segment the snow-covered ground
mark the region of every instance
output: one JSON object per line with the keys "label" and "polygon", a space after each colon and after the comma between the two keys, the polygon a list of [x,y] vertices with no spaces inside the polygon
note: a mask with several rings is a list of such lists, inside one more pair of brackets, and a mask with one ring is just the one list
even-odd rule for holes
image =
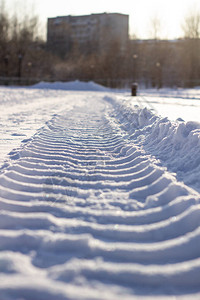
{"label": "snow-covered ground", "polygon": [[92,83],[84,83],[76,81],[71,83],[40,84],[31,88],[0,88],[0,122],[1,126],[0,161],[1,166],[0,181],[0,300],[21,299],[123,299],[200,299],[200,126],[199,120],[200,104],[200,90],[160,90],[140,91],[138,97],[130,97],[129,92],[116,92]]}

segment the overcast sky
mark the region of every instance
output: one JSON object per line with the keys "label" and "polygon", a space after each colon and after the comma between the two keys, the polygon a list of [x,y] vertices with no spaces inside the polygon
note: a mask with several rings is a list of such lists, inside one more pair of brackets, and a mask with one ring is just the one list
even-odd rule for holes
{"label": "overcast sky", "polygon": [[6,0],[6,5],[15,9],[15,10],[23,4],[25,10],[31,10],[38,14],[43,24],[45,23],[47,18],[64,15],[78,15],[94,13],[110,12],[116,12],[128,14],[130,16],[129,23],[129,30],[131,35],[135,34],[140,38],[149,38],[151,34],[150,20],[156,16],[161,22],[161,30],[162,38],[167,38],[171,39],[183,36],[181,25],[187,13],[193,9],[200,11],[200,0],[124,0],[118,1],[102,0],[98,1],[92,0],[25,0]]}

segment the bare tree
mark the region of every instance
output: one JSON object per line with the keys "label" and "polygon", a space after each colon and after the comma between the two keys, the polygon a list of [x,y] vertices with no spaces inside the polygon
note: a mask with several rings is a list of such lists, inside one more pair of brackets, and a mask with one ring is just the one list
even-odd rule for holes
{"label": "bare tree", "polygon": [[185,67],[184,71],[185,77],[185,85],[188,86],[194,86],[199,84],[200,72],[200,13],[198,10],[192,9],[186,16],[184,20],[182,28],[183,28],[185,39],[184,43],[185,45],[183,53],[183,60]]}
{"label": "bare tree", "polygon": [[184,22],[182,26],[184,33],[185,38],[189,38],[196,39],[200,38],[200,12],[195,10],[191,10],[187,16],[185,17]]}
{"label": "bare tree", "polygon": [[8,61],[9,63],[8,56],[8,49],[9,31],[9,23],[8,16],[5,10],[5,5],[4,1],[1,1],[0,4],[0,76],[7,76],[8,74]]}
{"label": "bare tree", "polygon": [[[4,0],[0,0],[0,76],[3,77],[3,82],[8,83],[12,80],[17,80],[14,82],[24,83],[24,80],[18,80],[25,77],[29,83],[31,78],[45,77],[52,73],[50,61],[54,61],[54,57],[46,52],[46,44],[39,36],[39,21],[37,15],[32,13],[29,8],[27,12],[23,10],[23,3],[19,1],[15,12],[13,13],[8,9]],[[18,13],[22,7],[22,14]],[[14,78],[18,77],[18,79]]]}
{"label": "bare tree", "polygon": [[150,37],[151,39],[155,39],[156,40],[160,38],[161,30],[161,22],[160,18],[157,15],[153,16],[150,20]]}

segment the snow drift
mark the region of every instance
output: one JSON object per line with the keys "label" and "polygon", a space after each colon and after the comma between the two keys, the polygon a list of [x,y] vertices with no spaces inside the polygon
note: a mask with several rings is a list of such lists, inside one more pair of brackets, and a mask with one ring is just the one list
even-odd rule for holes
{"label": "snow drift", "polygon": [[200,183],[199,179],[200,173],[200,123],[192,121],[186,122],[180,119],[175,122],[170,121],[168,118],[162,118],[157,116],[151,111],[144,108],[128,106],[127,101],[124,101],[123,104],[118,104],[116,115],[117,118],[130,135],[130,139],[135,143],[141,146],[148,152],[154,155],[158,159],[168,168],[168,170],[175,173],[179,181],[183,181],[188,185],[200,191]]}
{"label": "snow drift", "polygon": [[93,82],[94,81],[85,82],[77,80],[76,81],[62,82],[41,82],[33,86],[32,87],[32,88],[43,89],[66,90],[85,91],[109,91],[109,89],[103,86]]}

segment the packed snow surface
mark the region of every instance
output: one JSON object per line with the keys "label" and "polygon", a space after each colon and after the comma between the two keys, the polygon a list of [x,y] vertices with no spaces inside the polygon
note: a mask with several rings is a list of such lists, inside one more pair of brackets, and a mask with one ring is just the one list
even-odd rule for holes
{"label": "packed snow surface", "polygon": [[[163,116],[159,112],[161,106],[168,107],[162,95],[141,95],[133,98],[126,93],[111,92],[92,83],[85,83],[75,82],[72,90],[73,82],[59,89],[59,83],[55,89],[40,84],[37,88],[0,88],[1,126],[0,219],[0,300],[19,299],[59,299],[200,299],[200,124],[197,119],[192,118],[193,105],[199,110],[199,99],[179,99],[179,105],[175,105],[168,92],[167,101],[171,101],[178,114],[181,103],[186,104],[190,118],[184,121],[182,115],[174,119],[174,115]],[[95,88],[91,92],[91,85]]]}

